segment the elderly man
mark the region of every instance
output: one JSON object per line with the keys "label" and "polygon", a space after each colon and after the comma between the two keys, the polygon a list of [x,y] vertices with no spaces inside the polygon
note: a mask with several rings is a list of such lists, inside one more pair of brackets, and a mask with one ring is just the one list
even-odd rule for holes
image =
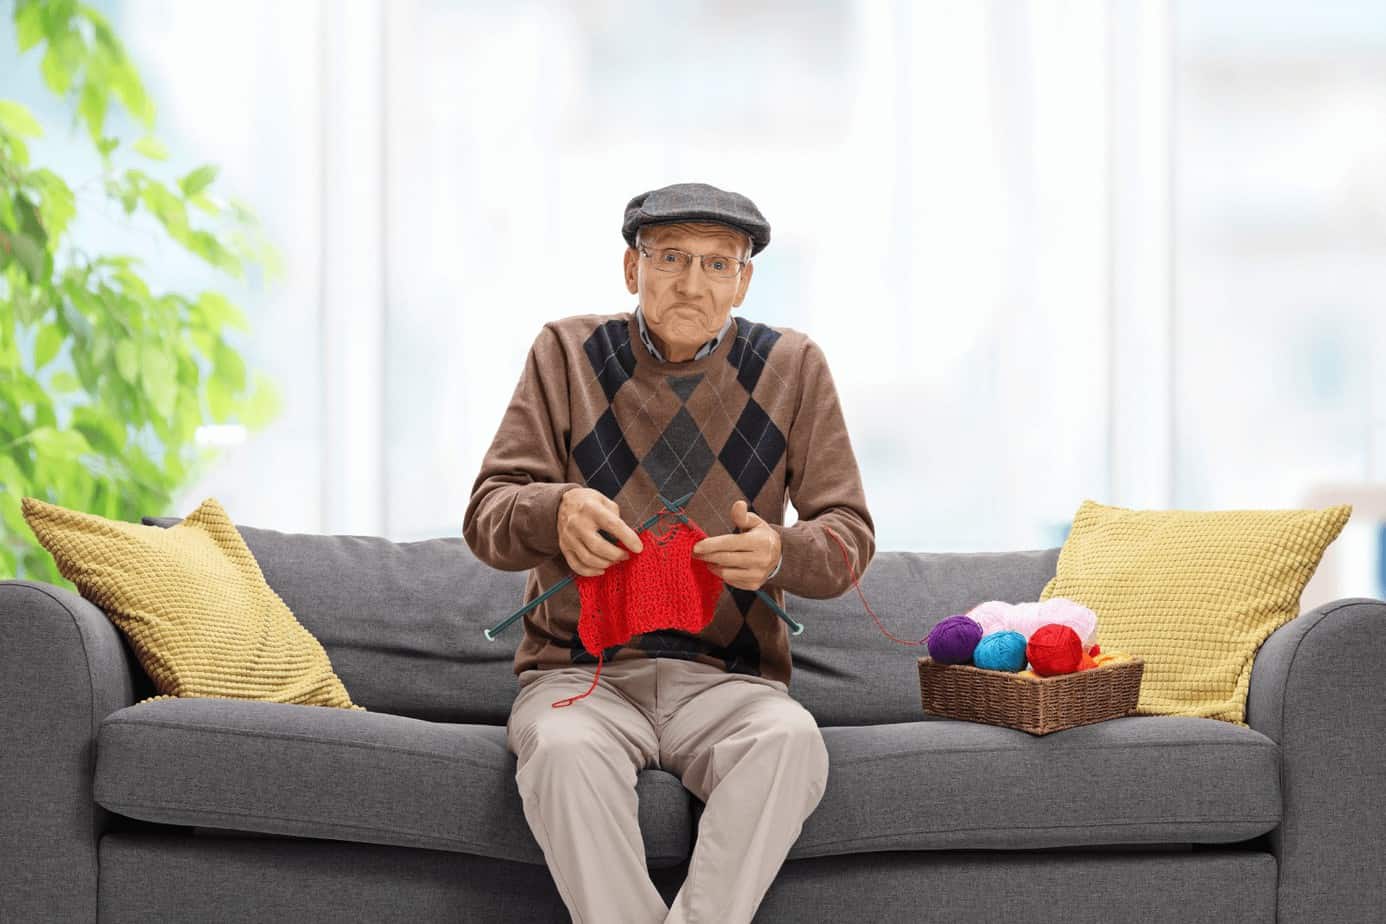
{"label": "elderly man", "polygon": [[[574,581],[527,613],[514,665],[519,687],[506,730],[526,817],[575,922],[749,922],[826,786],[829,757],[816,721],[788,692],[791,667],[788,627],[755,591],[762,588],[783,608],[785,591],[813,599],[840,595],[866,569],[874,553],[874,527],[830,371],[821,348],[803,332],[730,315],[745,297],[753,272],[752,257],[768,245],[770,226],[749,198],[704,184],[686,182],[651,191],[630,200],[623,223],[625,284],[639,299],[633,312],[578,315],[548,322],[540,329],[476,481],[465,516],[464,537],[478,558],[501,570],[528,570],[526,602],[572,573],[593,577],[644,549],[637,528],[669,500],[691,495],[683,510],[709,534],[691,549],[725,583],[711,622],[697,635],[671,628],[646,632],[601,652],[605,666],[584,649],[576,628],[582,604]],[[685,881],[669,909],[650,879],[637,815],[636,778],[641,768],[673,772],[705,806]],[[782,525],[786,497],[800,515],[794,526]]]}

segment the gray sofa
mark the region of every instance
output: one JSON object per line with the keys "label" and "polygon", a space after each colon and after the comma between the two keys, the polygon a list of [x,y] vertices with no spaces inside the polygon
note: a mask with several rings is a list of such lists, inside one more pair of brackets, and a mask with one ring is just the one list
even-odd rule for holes
{"label": "gray sofa", "polygon": [[[523,815],[504,728],[517,685],[510,666],[519,624],[489,643],[481,633],[519,606],[524,576],[479,564],[460,536],[399,544],[378,537],[293,534],[241,526],[270,584],[324,645],[353,699],[369,712],[200,697],[137,703],[155,692],[124,637],[95,605],[63,588],[26,580],[0,581],[0,921],[561,921],[569,919]],[[854,591],[834,600],[788,599],[788,610],[807,627],[794,641],[791,692],[818,718],[831,758],[830,785],[757,912],[760,921],[1349,922],[1383,919],[1386,897],[1386,602],[1347,598],[1305,613],[1275,633],[1257,653],[1246,726],[1183,717],[1130,717],[1043,736],[922,715],[915,658],[922,652],[884,639]],[[1058,548],[1007,553],[878,553],[861,583],[867,599],[895,635],[922,638],[933,621],[987,599],[1034,600],[1054,571]],[[702,807],[667,771],[649,768],[638,776],[639,811],[651,875],[670,901],[684,878]],[[144,518],[147,525],[170,526],[177,518]]]}

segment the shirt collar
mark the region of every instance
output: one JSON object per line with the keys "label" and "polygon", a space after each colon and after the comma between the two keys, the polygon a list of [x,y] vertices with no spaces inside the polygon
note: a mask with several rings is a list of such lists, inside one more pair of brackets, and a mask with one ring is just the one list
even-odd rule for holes
{"label": "shirt collar", "polygon": [[[656,347],[649,335],[641,307],[638,303],[634,312],[638,323],[639,332],[643,342],[653,356],[661,362],[668,362]],[[702,345],[689,361],[701,358],[709,354],[715,350],[732,325],[733,319],[730,313],[716,336]]]}

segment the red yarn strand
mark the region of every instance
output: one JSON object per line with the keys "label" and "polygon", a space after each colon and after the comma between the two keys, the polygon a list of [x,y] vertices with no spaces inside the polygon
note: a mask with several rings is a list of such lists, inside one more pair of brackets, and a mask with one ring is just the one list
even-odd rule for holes
{"label": "red yarn strand", "polygon": [[588,695],[595,689],[599,678],[604,652],[599,652],[597,668],[591,684],[585,692],[556,702],[551,703],[551,707],[557,708],[567,706]]}
{"label": "red yarn strand", "polygon": [[845,544],[832,528],[825,524],[824,528],[838,543],[841,549],[854,585],[866,608],[882,633],[891,639],[902,644],[916,646],[923,645],[925,641],[917,641],[900,639],[890,633],[882,624],[867,602],[861,590]]}

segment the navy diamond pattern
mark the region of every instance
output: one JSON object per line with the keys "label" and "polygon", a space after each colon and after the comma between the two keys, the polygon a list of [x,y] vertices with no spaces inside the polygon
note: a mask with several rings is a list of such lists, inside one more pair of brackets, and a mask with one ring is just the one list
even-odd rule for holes
{"label": "navy diamond pattern", "polygon": [[680,400],[686,403],[691,393],[704,377],[704,373],[684,377],[672,376],[665,376],[672,390],[679,396]]}
{"label": "navy diamond pattern", "polygon": [[714,653],[723,658],[728,672],[749,674],[757,676],[761,675],[760,666],[760,646],[750,626],[743,620],[742,627],[738,633],[725,648],[714,649]]}
{"label": "navy diamond pattern", "polygon": [[738,380],[749,394],[753,393],[765,366],[766,360],[781,334],[767,325],[736,316],[737,336],[727,356],[727,361],[738,368]]}
{"label": "navy diamond pattern", "polygon": [[726,589],[730,594],[737,605],[741,614],[744,618],[758,598],[757,594],[753,591],[738,588],[731,585],[726,585]]}
{"label": "navy diamond pattern", "polygon": [[749,500],[756,498],[784,453],[787,445],[784,435],[753,397],[747,402],[733,430],[717,457]]}
{"label": "navy diamond pattern", "polygon": [[668,498],[677,498],[694,491],[700,486],[715,457],[693,418],[685,407],[680,407],[659,438],[647,453],[641,463],[650,475],[658,491]]}
{"label": "navy diamond pattern", "polygon": [[637,467],[638,462],[617,422],[613,409],[608,407],[591,431],[573,450],[573,456],[584,476],[587,486],[599,491],[613,500]]}
{"label": "navy diamond pattern", "polygon": [[605,393],[608,402],[612,401],[617,391],[633,374],[636,362],[631,345],[629,323],[619,319],[608,321],[596,327],[583,344],[584,351]]}

